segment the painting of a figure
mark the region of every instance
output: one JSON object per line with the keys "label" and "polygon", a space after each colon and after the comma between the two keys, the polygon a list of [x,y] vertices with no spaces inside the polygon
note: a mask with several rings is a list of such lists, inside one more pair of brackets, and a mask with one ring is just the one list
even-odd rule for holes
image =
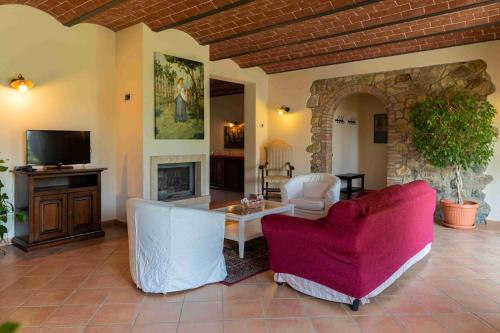
{"label": "painting of a figure", "polygon": [[155,139],[204,139],[204,71],[202,63],[159,53],[154,53],[154,60],[155,94]]}

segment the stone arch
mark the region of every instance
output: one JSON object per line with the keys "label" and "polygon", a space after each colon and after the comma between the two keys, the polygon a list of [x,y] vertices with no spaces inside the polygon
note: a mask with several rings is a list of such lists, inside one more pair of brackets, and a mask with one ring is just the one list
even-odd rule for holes
{"label": "stone arch", "polygon": [[[306,106],[311,109],[311,143],[307,148],[307,152],[311,153],[311,172],[332,172],[332,136],[333,114],[340,101],[347,96],[360,93],[367,93],[380,99],[386,108],[388,116],[387,185],[406,183],[416,179],[425,179],[437,190],[438,199],[453,196],[455,191],[452,187],[453,171],[445,169],[437,169],[427,163],[414,149],[409,129],[408,112],[415,103],[429,95],[437,95],[450,86],[467,89],[485,99],[496,90],[486,70],[486,63],[481,59],[472,61],[415,68],[318,80],[313,82],[310,91],[310,95]],[[492,181],[492,177],[484,174],[484,170],[477,168],[467,172],[465,193],[467,197],[479,203],[480,207],[475,223],[484,223],[491,207],[484,201],[485,196],[483,192],[486,185]],[[436,217],[441,217],[441,213],[438,209]]]}

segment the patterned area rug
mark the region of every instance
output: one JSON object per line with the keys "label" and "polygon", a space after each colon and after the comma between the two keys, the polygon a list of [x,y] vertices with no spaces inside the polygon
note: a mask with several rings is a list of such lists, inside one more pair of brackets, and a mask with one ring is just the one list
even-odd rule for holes
{"label": "patterned area rug", "polygon": [[246,279],[259,273],[269,269],[267,245],[263,236],[255,239],[245,242],[245,254],[243,259],[240,259],[238,253],[238,243],[234,241],[225,239],[224,242],[224,251],[223,251],[226,263],[228,276],[221,283],[225,285],[231,285]]}

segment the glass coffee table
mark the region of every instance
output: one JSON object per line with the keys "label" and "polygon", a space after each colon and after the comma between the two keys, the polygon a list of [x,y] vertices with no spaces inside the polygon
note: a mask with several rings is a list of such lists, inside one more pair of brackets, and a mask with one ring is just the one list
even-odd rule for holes
{"label": "glass coffee table", "polygon": [[246,241],[263,236],[261,228],[260,219],[266,215],[282,213],[294,216],[294,205],[290,204],[285,204],[280,202],[264,201],[261,206],[254,208],[248,208],[241,204],[232,205],[216,209],[214,211],[226,213],[226,221],[225,238],[238,242],[239,248],[239,257],[244,259],[244,246]]}

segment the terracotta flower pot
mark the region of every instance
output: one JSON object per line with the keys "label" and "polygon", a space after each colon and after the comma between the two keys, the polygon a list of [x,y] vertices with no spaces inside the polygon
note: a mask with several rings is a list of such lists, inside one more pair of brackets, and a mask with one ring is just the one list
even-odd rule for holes
{"label": "terracotta flower pot", "polygon": [[475,218],[477,210],[479,206],[476,202],[470,201],[464,201],[464,204],[459,204],[452,200],[442,199],[441,203],[443,210],[444,215],[444,219],[443,223],[445,226],[457,229],[471,229],[475,228]]}

